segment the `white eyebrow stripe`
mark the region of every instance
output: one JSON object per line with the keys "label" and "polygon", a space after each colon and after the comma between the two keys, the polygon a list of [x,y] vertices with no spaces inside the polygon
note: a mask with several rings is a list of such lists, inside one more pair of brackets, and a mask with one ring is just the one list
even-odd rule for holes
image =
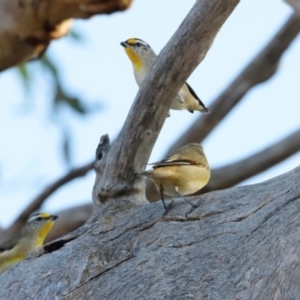
{"label": "white eyebrow stripe", "polygon": [[51,216],[50,214],[42,213],[35,213],[31,215],[27,221],[29,223],[38,219],[39,218],[44,219],[42,220],[46,220],[52,217]]}
{"label": "white eyebrow stripe", "polygon": [[33,215],[29,218],[27,222],[31,222],[37,219],[38,218],[38,214],[34,214],[36,215]]}

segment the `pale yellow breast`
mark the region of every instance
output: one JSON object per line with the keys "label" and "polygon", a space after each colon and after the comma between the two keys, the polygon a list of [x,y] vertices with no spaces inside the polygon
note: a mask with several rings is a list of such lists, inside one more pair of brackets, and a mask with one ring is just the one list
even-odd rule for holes
{"label": "pale yellow breast", "polygon": [[195,193],[206,185],[210,177],[210,173],[209,169],[203,167],[187,165],[188,166],[175,166],[165,167],[154,169],[148,177],[154,182],[159,191],[162,186],[164,193],[173,196],[178,196],[177,190],[180,194],[187,195]]}
{"label": "pale yellow breast", "polygon": [[5,251],[4,252],[0,254],[0,274],[17,263],[23,260],[28,254],[31,250],[31,246],[29,242],[24,240],[23,240],[15,247],[13,249]]}

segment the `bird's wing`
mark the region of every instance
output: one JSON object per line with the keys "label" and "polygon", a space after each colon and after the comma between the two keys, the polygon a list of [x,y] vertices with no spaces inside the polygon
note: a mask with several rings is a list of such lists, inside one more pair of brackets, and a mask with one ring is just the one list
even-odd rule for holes
{"label": "bird's wing", "polygon": [[0,245],[0,253],[4,252],[5,251],[11,250],[17,243],[19,239],[17,236],[16,238],[9,240]]}
{"label": "bird's wing", "polygon": [[190,85],[186,82],[186,85],[189,91],[193,96],[194,98],[198,100],[200,104],[203,108],[205,112],[209,112],[209,111],[205,106],[204,104],[197,95]]}
{"label": "bird's wing", "polygon": [[183,158],[185,157],[181,157],[178,155],[172,155],[158,162],[148,164],[150,165],[154,165],[153,168],[163,167],[170,166],[190,165],[194,165],[196,164],[195,162],[188,159]]}
{"label": "bird's wing", "polygon": [[182,96],[178,93],[176,97],[176,101],[177,99],[179,103],[183,104],[184,102],[184,100]]}

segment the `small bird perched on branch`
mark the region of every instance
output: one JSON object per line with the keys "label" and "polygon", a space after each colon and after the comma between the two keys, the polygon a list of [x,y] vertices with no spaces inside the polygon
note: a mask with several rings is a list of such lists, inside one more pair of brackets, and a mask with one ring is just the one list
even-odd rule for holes
{"label": "small bird perched on branch", "polygon": [[167,207],[165,203],[163,193],[173,196],[179,196],[181,197],[192,206],[196,206],[186,199],[185,195],[193,194],[202,188],[208,183],[210,176],[210,168],[203,150],[202,146],[196,143],[191,143],[174,152],[172,155],[158,162],[149,165],[154,165],[152,170],[146,171],[140,174],[147,177],[153,181],[157,189],[160,193],[165,210],[164,216],[171,206]]}
{"label": "small bird perched on branch", "polygon": [[34,250],[42,246],[45,238],[52,227],[57,216],[46,213],[36,213],[31,215],[25,225],[21,230],[20,234],[15,238],[4,243],[0,245],[0,274],[17,263],[21,261],[30,253]]}
{"label": "small bird perched on branch", "polygon": [[[124,47],[127,54],[132,63],[134,71],[134,75],[138,86],[142,86],[141,85],[150,69],[157,57],[157,56],[150,46],[142,40],[136,38],[132,38],[120,43]],[[172,101],[171,109],[178,110],[187,110],[192,113],[196,110],[205,113],[209,113],[209,111],[202,102],[191,87],[186,82],[181,88],[179,92],[173,102]]]}

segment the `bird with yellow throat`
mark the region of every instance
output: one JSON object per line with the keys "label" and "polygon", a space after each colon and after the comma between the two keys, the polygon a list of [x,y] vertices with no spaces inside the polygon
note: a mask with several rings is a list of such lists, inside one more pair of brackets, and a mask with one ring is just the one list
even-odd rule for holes
{"label": "bird with yellow throat", "polygon": [[[139,87],[142,83],[157,57],[156,53],[153,50],[147,43],[140,39],[132,38],[120,43],[125,48],[125,51],[132,63],[134,71],[134,76]],[[200,99],[190,85],[186,82],[184,83],[176,97],[173,101],[171,105],[171,109],[176,110],[187,110],[192,113],[196,110],[205,113],[209,113],[208,109]]]}
{"label": "bird with yellow throat", "polygon": [[25,225],[21,230],[20,234],[13,239],[7,241],[0,245],[0,274],[17,263],[21,261],[30,253],[36,249],[42,246],[45,238],[51,229],[54,224],[54,222],[57,218],[57,216],[46,213],[36,213],[31,215]]}

